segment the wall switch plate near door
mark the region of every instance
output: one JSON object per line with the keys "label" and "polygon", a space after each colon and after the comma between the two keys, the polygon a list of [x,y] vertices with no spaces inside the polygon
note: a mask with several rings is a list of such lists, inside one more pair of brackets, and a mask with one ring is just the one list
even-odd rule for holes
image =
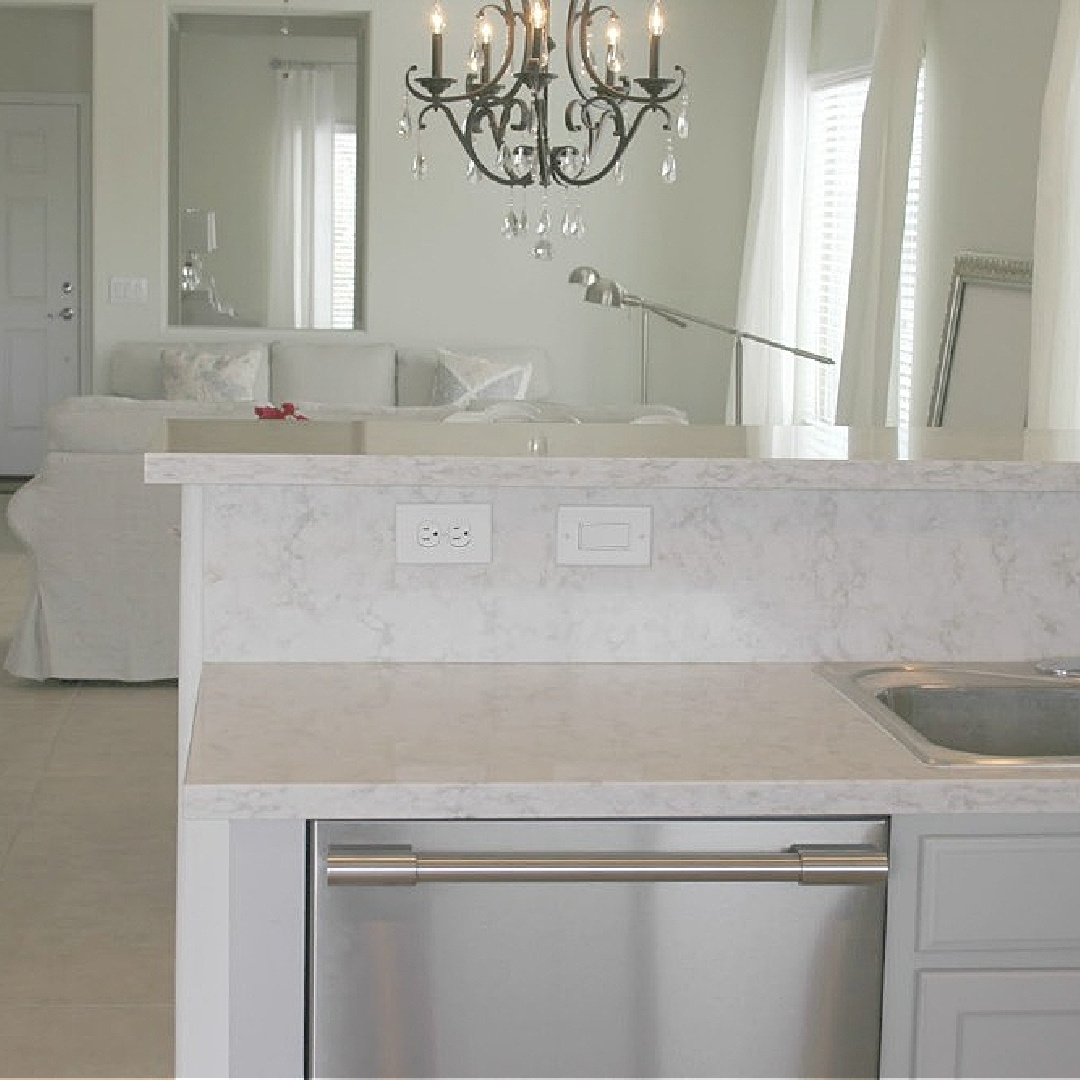
{"label": "wall switch plate near door", "polygon": [[396,509],[396,550],[398,564],[489,564],[492,558],[492,509],[490,504],[399,504]]}

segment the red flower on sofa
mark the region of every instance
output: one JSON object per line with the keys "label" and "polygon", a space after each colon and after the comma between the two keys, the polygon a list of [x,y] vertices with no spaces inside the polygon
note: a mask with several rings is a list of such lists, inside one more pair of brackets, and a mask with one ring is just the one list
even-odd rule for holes
{"label": "red flower on sofa", "polygon": [[279,406],[270,405],[266,406],[255,406],[255,412],[258,419],[271,420],[284,420],[289,419],[301,421],[305,421],[309,418],[297,411],[295,404],[291,402],[284,402]]}

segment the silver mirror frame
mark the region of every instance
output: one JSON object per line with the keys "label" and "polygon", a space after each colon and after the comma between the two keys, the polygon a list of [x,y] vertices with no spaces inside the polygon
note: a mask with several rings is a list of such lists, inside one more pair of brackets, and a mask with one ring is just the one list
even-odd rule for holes
{"label": "silver mirror frame", "polygon": [[951,279],[945,320],[927,423],[927,427],[942,427],[944,419],[963,308],[967,287],[974,284],[1000,288],[1031,290],[1034,260],[994,254],[964,252],[956,256]]}

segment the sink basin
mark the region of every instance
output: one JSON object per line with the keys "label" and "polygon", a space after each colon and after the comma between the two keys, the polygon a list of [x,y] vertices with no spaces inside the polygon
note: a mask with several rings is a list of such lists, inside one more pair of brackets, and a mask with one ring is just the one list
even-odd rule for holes
{"label": "sink basin", "polygon": [[993,766],[1080,766],[1080,678],[1040,675],[1031,664],[943,665],[892,665],[868,667],[856,664],[825,664],[818,671],[848,699],[863,709],[876,723],[924,761],[936,765]]}

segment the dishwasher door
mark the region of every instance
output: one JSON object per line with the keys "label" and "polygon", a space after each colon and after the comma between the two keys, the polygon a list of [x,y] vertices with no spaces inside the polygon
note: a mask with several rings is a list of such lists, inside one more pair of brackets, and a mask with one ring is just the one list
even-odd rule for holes
{"label": "dishwasher door", "polygon": [[[308,1025],[308,1075],[313,1077],[872,1076],[877,1075],[884,934],[887,824],[879,820],[483,822],[319,822],[311,832]],[[874,872],[829,872],[846,861],[818,848],[850,847]],[[800,860],[824,867],[814,884],[798,883]]]}

